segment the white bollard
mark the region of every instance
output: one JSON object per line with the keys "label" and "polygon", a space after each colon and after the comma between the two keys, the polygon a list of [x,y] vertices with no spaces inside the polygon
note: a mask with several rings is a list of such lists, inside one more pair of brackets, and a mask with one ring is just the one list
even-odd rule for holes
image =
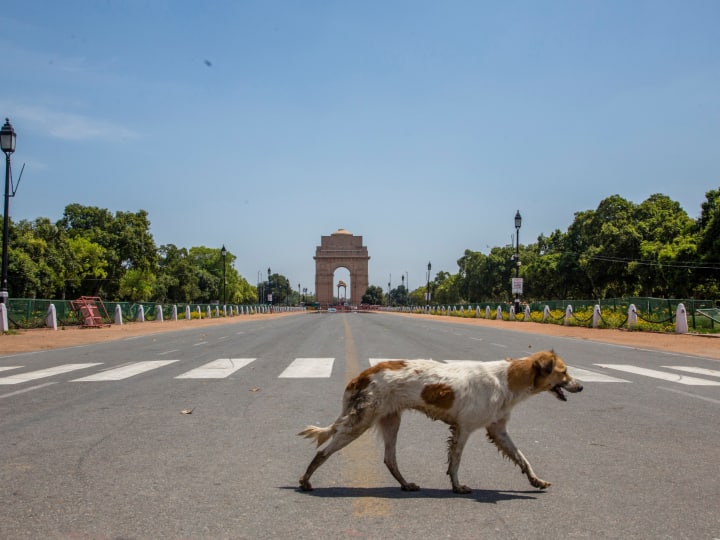
{"label": "white bollard", "polygon": [[524,317],[524,321],[526,321],[526,322],[531,320],[531,311],[529,305],[527,305],[525,306]]}
{"label": "white bollard", "polygon": [[566,308],[566,310],[564,320],[564,325],[568,325],[571,318],[573,314],[573,310],[572,305],[568,304]]}
{"label": "white bollard", "polygon": [[178,320],[178,312],[177,305],[173,305],[173,307],[171,315],[171,320],[176,321]]}
{"label": "white bollard", "polygon": [[0,332],[5,332],[9,331],[8,322],[7,312],[7,308],[5,303],[0,303]]}
{"label": "white bollard", "polygon": [[114,320],[115,324],[123,325],[122,310],[120,304],[116,304]]}
{"label": "white bollard", "polygon": [[185,318],[186,320],[190,320],[191,318],[191,312],[189,304],[188,306],[187,304],[185,314]]}
{"label": "white bollard", "polygon": [[156,303],[155,310],[156,321],[163,322],[164,320],[162,305]]}
{"label": "white bollard", "polygon": [[676,327],[675,332],[681,334],[686,334],[689,330],[686,310],[683,304],[679,303],[677,307],[676,314]]}
{"label": "white bollard", "polygon": [[499,305],[498,304],[496,315],[496,320],[502,320],[502,307]]}
{"label": "white bollard", "polygon": [[509,320],[515,320],[515,308],[514,304],[510,306],[509,311]]}
{"label": "white bollard", "polygon": [[47,323],[47,327],[57,331],[57,320],[56,309],[54,304],[50,304],[48,310]]}
{"label": "white bollard", "polygon": [[211,310],[210,306],[207,306],[206,309],[206,318],[210,319],[211,317]]}
{"label": "white bollard", "polygon": [[599,304],[596,304],[594,307],[592,325],[593,328],[597,328],[600,324],[601,320],[601,309]]}
{"label": "white bollard", "polygon": [[631,304],[628,309],[628,328],[632,328],[637,325],[637,312],[636,308],[634,304]]}
{"label": "white bollard", "polygon": [[144,308],[141,304],[139,307],[138,314],[138,322],[145,322]]}
{"label": "white bollard", "polygon": [[546,305],[544,308],[543,313],[543,322],[547,321],[547,320],[550,316],[550,310],[549,306]]}

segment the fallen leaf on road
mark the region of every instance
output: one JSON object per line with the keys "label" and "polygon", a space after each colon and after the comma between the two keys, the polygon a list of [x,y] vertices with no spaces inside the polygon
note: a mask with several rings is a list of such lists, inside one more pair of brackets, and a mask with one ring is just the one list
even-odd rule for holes
{"label": "fallen leaf on road", "polygon": [[191,409],[185,409],[179,412],[182,414],[184,414],[188,415],[193,413],[194,408],[189,408]]}
{"label": "fallen leaf on road", "polygon": [[258,387],[254,387],[249,390],[252,392],[259,392],[261,389]]}

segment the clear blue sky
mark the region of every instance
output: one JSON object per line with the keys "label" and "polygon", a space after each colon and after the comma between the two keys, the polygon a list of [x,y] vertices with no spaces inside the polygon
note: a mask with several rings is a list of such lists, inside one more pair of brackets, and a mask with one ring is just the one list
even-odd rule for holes
{"label": "clear blue sky", "polygon": [[10,212],[13,219],[60,218],[66,204],[77,203],[120,211],[148,210],[157,245],[227,247],[238,259],[234,267],[253,284],[268,267],[314,292],[314,252],[322,236],[343,228],[363,237],[370,254],[370,283],[386,287],[391,275],[394,288],[407,271],[412,290],[424,283],[428,260],[436,270],[457,271],[456,261],[466,248],[482,251],[511,242],[515,211],[523,215],[520,243],[534,242],[539,235],[567,229],[577,211],[596,208],[600,200],[615,193],[638,204],[653,193],[664,193],[677,201],[696,219],[706,191],[720,187],[720,2],[716,1],[391,1],[327,1],[29,0],[3,3],[0,12],[1,117],[9,116],[18,136],[13,162],[16,178],[24,162],[27,167]]}

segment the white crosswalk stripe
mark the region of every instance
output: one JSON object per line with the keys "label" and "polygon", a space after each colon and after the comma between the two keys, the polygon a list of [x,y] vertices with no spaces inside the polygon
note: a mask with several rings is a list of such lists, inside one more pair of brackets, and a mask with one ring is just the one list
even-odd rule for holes
{"label": "white crosswalk stripe", "polygon": [[126,379],[133,376],[171,364],[179,360],[165,360],[163,361],[144,361],[138,362],[112,369],[93,375],[73,380],[73,382],[116,381]]}
{"label": "white crosswalk stripe", "polygon": [[655,370],[640,367],[631,365],[609,364],[594,364],[600,367],[616,370],[677,383],[685,385],[698,386],[720,386],[720,381],[716,381],[685,376],[677,373],[671,373]]}
{"label": "white crosswalk stripe", "polygon": [[569,372],[572,376],[583,382],[610,382],[629,383],[630,381],[624,379],[613,377],[608,375],[570,366],[568,366]]}
{"label": "white crosswalk stripe", "polygon": [[369,362],[370,366],[374,366],[382,362],[406,360],[408,360],[409,359],[399,358],[369,358]]}
{"label": "white crosswalk stripe", "polygon": [[280,374],[279,378],[325,378],[330,377],[335,358],[297,358]]}
{"label": "white crosswalk stripe", "polygon": [[697,374],[714,377],[720,377],[720,371],[716,370],[709,369],[696,367],[682,366],[662,366],[665,368],[691,373]]}
{"label": "white crosswalk stripe", "polygon": [[[633,381],[609,375],[603,371],[610,370],[668,381],[679,384],[693,386],[720,387],[720,370],[689,366],[661,366],[664,371],[625,364],[594,364],[599,370],[592,370],[569,366],[570,373],[582,382],[605,383],[630,383]],[[72,380],[72,382],[111,381],[120,381],[179,362],[179,360],[155,360],[132,362]],[[176,379],[225,379],[259,359],[254,358],[221,358],[201,365],[174,377]],[[324,358],[304,357],[293,359],[277,377],[282,379],[331,378],[336,358]],[[15,385],[27,382],[103,365],[102,363],[73,363],[22,373],[8,374],[4,377],[0,377],[0,385]],[[412,359],[371,357],[367,359],[369,366],[374,366],[382,362]],[[23,369],[24,366],[0,366],[0,372]],[[465,362],[475,362],[479,360],[461,360],[450,359],[441,361],[446,363]],[[699,377],[686,375],[686,373],[703,376]]]}
{"label": "white crosswalk stripe", "polygon": [[194,369],[175,377],[177,379],[216,379],[225,378],[231,375],[238,370],[252,363],[257,358],[229,358],[227,359],[219,359]]}
{"label": "white crosswalk stripe", "polygon": [[0,366],[0,371],[7,371],[11,370],[18,369],[22,368],[24,366]]}
{"label": "white crosswalk stripe", "polygon": [[1,378],[0,379],[0,384],[5,385],[18,384],[34,380],[53,376],[99,365],[102,363],[81,363],[79,364],[67,364],[35,371],[13,375]]}

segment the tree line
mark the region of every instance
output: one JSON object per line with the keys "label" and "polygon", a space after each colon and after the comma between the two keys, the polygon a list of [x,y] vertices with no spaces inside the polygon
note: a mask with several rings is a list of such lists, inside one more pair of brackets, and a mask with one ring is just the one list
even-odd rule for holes
{"label": "tree line", "polygon": [[[457,261],[457,272],[439,271],[429,284],[432,302],[444,304],[511,300],[511,283],[517,268],[524,281],[523,300],[574,299],[596,299],[635,296],[714,299],[720,297],[720,188],[707,191],[698,219],[690,218],[677,201],[658,193],[637,205],[615,194],[601,201],[596,209],[577,212],[567,231],[556,230],[548,236],[540,235],[535,243],[519,246],[519,259],[513,245],[492,248],[488,254],[467,249]],[[99,296],[112,301],[179,303],[225,301],[229,303],[261,303],[271,291],[274,303],[297,303],[302,299],[284,275],[272,274],[259,290],[239,274],[232,265],[236,258],[229,250],[223,258],[220,248],[196,247],[187,248],[169,244],[157,247],[151,233],[147,211],[115,212],[96,207],[70,204],[56,223],[47,218],[10,222],[8,282],[11,297],[22,298],[72,299],[81,296]],[[378,285],[367,288],[363,303],[425,305],[426,284],[410,292],[402,285],[386,294]]]}
{"label": "tree line", "polygon": [[[519,264],[519,275],[524,281],[523,299],[527,301],[558,299],[598,299],[641,296],[674,298],[720,299],[720,189],[707,191],[698,219],[691,219],[677,202],[662,194],[654,194],[638,205],[616,195],[605,198],[595,209],[575,213],[573,222],[566,231],[556,230],[548,236],[541,235],[535,243],[519,246],[519,260],[513,245],[492,248],[488,254],[467,249],[458,260],[456,273],[438,272],[430,283],[432,303],[449,304],[512,300],[511,283]],[[368,299],[381,297],[383,303],[425,305],[427,284],[411,292],[401,285],[387,294],[375,285],[368,290]]]}

